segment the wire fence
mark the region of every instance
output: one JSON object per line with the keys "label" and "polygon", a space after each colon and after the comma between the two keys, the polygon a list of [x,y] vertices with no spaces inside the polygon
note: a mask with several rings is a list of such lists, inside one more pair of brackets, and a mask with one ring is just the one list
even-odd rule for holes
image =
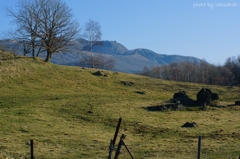
{"label": "wire fence", "polygon": [[[238,159],[240,152],[240,143],[228,143],[227,145],[217,146],[216,145],[218,141],[217,140],[210,142],[204,142],[204,139],[202,139],[200,151],[200,156],[198,156],[199,147],[198,142],[194,141],[192,144],[186,143],[185,145],[179,144],[173,144],[175,145],[167,144],[152,144],[151,148],[147,147],[148,151],[144,150],[147,146],[143,144],[130,144],[126,143],[132,154],[135,159],[177,159],[181,158],[186,159],[216,159],[214,158],[223,159]],[[68,149],[62,146],[48,142],[41,143],[37,141],[33,141],[34,153],[34,159],[48,159],[52,158],[56,159],[71,158],[83,158],[104,159],[108,158],[109,145],[94,144],[85,145],[84,150],[80,148],[74,148]],[[11,150],[9,149],[4,149],[4,152],[2,151],[4,146],[0,144],[0,159],[31,159],[31,146],[30,141],[26,143],[17,143],[13,145]],[[132,159],[132,158],[126,148],[122,147],[119,159]],[[112,159],[114,159],[116,152],[117,148],[115,147],[112,154]],[[21,151],[16,149],[21,146]],[[91,154],[86,151],[88,148]],[[214,145],[214,149],[210,148]],[[79,157],[75,154],[79,153]]]}
{"label": "wire fence", "polygon": [[[131,149],[131,151],[134,157],[138,159],[190,159],[240,159],[240,142],[239,144],[235,144],[229,143],[228,146],[216,146],[215,144],[214,148],[210,148],[213,147],[209,145],[209,143],[205,143],[203,139],[200,150],[200,152],[198,152],[198,143],[196,142],[191,144],[187,144],[183,146],[182,144],[172,146],[166,145],[162,145],[153,147],[152,150],[147,151],[143,153],[138,152],[145,148],[139,148],[143,145],[128,145],[129,149]],[[124,148],[121,153],[121,158],[127,159],[131,159],[131,158],[128,153]],[[210,143],[211,144],[214,144],[214,142]]]}
{"label": "wire fence", "polygon": [[[30,140],[25,143],[19,143],[19,141],[12,142],[11,147],[9,150],[6,145],[0,143],[0,159],[64,159],[68,158],[75,159],[81,158],[110,159],[118,159],[118,157],[126,159],[176,159],[182,158],[187,159],[233,159],[240,158],[240,143],[238,143],[238,136],[233,135],[230,139],[222,136],[212,138],[210,137],[202,138],[202,136],[195,137],[175,138],[176,140],[160,138],[162,141],[158,144],[154,138],[137,141],[124,142],[126,135],[122,134],[120,141],[117,137],[122,119],[120,118],[113,138],[109,145],[108,143],[96,140],[92,140],[84,143],[80,140],[68,138],[63,139],[55,138],[52,140],[48,138],[41,139],[41,141],[35,140]],[[235,136],[237,140],[235,142]]]}
{"label": "wire fence", "polygon": [[[134,157],[138,159],[180,159],[178,158],[187,159],[240,159],[240,143],[236,142],[232,142],[221,140],[223,141],[219,141],[220,139],[203,139],[202,138],[200,148],[198,143],[197,138],[191,142],[186,142],[185,144],[181,143],[167,143],[155,144],[157,143],[150,144],[146,146],[146,143],[139,144],[135,145],[130,145],[129,143],[128,147],[131,151]],[[127,151],[123,149],[121,154],[121,158],[130,158]],[[145,150],[148,149],[148,151]],[[188,140],[187,138],[186,141]]]}

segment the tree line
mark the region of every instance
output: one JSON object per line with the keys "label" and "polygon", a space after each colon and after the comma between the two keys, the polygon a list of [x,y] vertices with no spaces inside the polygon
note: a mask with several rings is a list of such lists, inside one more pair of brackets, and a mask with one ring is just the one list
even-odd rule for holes
{"label": "tree line", "polygon": [[74,18],[70,8],[68,7],[66,3],[60,0],[18,0],[16,7],[12,8],[7,8],[5,9],[8,16],[12,17],[12,21],[15,25],[16,29],[9,31],[7,34],[8,39],[13,39],[19,41],[23,46],[23,55],[31,54],[32,57],[36,57],[43,52],[45,57],[45,62],[49,62],[53,54],[57,53],[66,52],[70,51],[70,47],[74,45],[73,40],[80,39],[81,37],[84,46],[90,53],[90,55],[82,52],[82,59],[79,63],[79,65],[92,67],[93,68],[105,68],[107,69],[113,67],[114,65],[113,59],[108,59],[101,55],[97,55],[92,53],[92,48],[97,45],[102,45],[100,42],[102,34],[100,24],[97,22],[90,19],[84,26],[84,32],[81,36],[80,31],[82,29],[77,21],[72,18]]}
{"label": "tree line", "polygon": [[229,57],[223,65],[216,65],[208,63],[205,61],[201,61],[200,63],[186,62],[175,62],[168,65],[165,64],[161,66],[151,67],[152,68],[144,67],[142,71],[138,74],[142,75],[167,80],[171,80],[185,82],[189,82],[206,84],[213,85],[220,85],[227,86],[240,85],[240,56],[236,57]]}

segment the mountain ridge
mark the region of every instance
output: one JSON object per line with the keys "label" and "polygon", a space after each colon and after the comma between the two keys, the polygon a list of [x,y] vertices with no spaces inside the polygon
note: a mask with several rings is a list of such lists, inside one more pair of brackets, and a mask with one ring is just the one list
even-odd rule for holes
{"label": "mountain ridge", "polygon": [[[199,63],[203,61],[195,57],[178,55],[174,55],[160,54],[148,49],[144,48],[140,48],[129,50],[122,44],[116,41],[112,41],[106,40],[100,42],[104,45],[98,45],[93,47],[93,54],[102,54],[106,58],[112,58],[114,61],[114,68],[111,70],[116,71],[130,73],[134,73],[142,71],[144,67],[151,67],[160,66],[165,64],[169,64],[173,62],[184,62],[182,61]],[[89,50],[86,49],[86,39],[85,42],[80,39],[73,41],[74,46],[72,46],[68,52],[63,52],[59,54],[57,53],[52,56],[51,62],[55,64],[63,65],[78,66],[80,62],[82,53],[89,53]],[[23,48],[22,44],[17,47],[16,41],[7,41],[1,40],[0,43],[1,43],[17,52],[17,54],[22,55]]]}
{"label": "mountain ridge", "polygon": [[[184,62],[182,61],[199,63],[203,61],[198,58],[190,56],[174,55],[160,54],[148,49],[144,48],[139,48],[131,50],[129,50],[123,45],[115,41],[103,41],[104,45],[102,46],[96,46],[93,48],[93,52],[97,52],[103,54],[108,54],[112,55],[117,63],[117,70],[119,70],[123,72],[127,72],[129,73],[142,71],[142,70],[145,66],[150,67],[158,66],[161,65],[165,64],[169,64],[173,62]],[[119,63],[120,58],[122,63],[125,63],[126,66],[129,65],[129,61],[132,65],[127,67],[119,68]],[[109,46],[114,46],[115,48],[115,52],[110,53],[107,51],[112,50],[113,50],[113,48],[109,48]],[[119,49],[120,50],[122,51],[120,53]],[[129,68],[128,67],[133,67],[131,68],[133,69]],[[118,56],[121,55],[121,57]]]}

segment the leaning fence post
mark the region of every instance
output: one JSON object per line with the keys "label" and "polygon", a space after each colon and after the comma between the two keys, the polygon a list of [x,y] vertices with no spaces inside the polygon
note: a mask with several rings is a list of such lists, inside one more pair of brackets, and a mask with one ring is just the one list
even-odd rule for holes
{"label": "leaning fence post", "polygon": [[115,144],[119,130],[121,124],[122,118],[119,118],[118,124],[116,128],[116,129],[113,140],[113,146],[114,148]]}
{"label": "leaning fence post", "polygon": [[121,141],[123,145],[124,145],[132,159],[134,159],[134,158],[127,146],[122,138],[121,137]]}
{"label": "leaning fence post", "polygon": [[200,158],[201,144],[202,136],[199,136],[198,139],[198,155],[197,159],[201,159]]}
{"label": "leaning fence post", "polygon": [[33,140],[30,140],[30,153],[31,157],[30,155],[31,159],[34,159],[34,155],[33,144]]}

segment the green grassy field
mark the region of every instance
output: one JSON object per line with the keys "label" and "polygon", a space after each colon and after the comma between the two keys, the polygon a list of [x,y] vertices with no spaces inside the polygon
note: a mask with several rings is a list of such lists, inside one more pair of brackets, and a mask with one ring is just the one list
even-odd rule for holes
{"label": "green grassy field", "polygon": [[[11,158],[29,158],[29,141],[34,139],[34,153],[36,159],[50,159],[107,158],[110,139],[113,139],[114,134],[119,118],[123,118],[117,140],[118,144],[119,137],[123,134],[127,135],[125,141],[133,155],[137,159],[197,158],[197,144],[198,136],[203,136],[201,154],[202,158],[236,158],[240,153],[240,127],[239,106],[233,106],[235,100],[240,99],[240,87],[234,87],[210,86],[191,83],[183,83],[150,78],[143,76],[100,70],[106,76],[97,76],[92,74],[99,70],[93,69],[83,69],[79,67],[60,66],[49,63],[45,63],[40,59],[35,59],[27,57],[22,57],[13,59],[0,61],[0,159],[8,157]],[[219,94],[220,98],[216,103],[219,106],[226,106],[225,108],[215,107],[209,107],[204,111],[195,107],[180,111],[148,111],[145,107],[156,105],[168,101],[172,98],[174,93],[184,89],[190,98],[196,100],[196,94],[202,87],[206,87]],[[186,122],[195,122],[199,125],[195,128],[184,128],[180,127]],[[131,158],[123,146],[122,152],[119,158]],[[122,81],[135,83],[131,86],[125,86]],[[142,91],[146,94],[139,94],[135,91]]]}

